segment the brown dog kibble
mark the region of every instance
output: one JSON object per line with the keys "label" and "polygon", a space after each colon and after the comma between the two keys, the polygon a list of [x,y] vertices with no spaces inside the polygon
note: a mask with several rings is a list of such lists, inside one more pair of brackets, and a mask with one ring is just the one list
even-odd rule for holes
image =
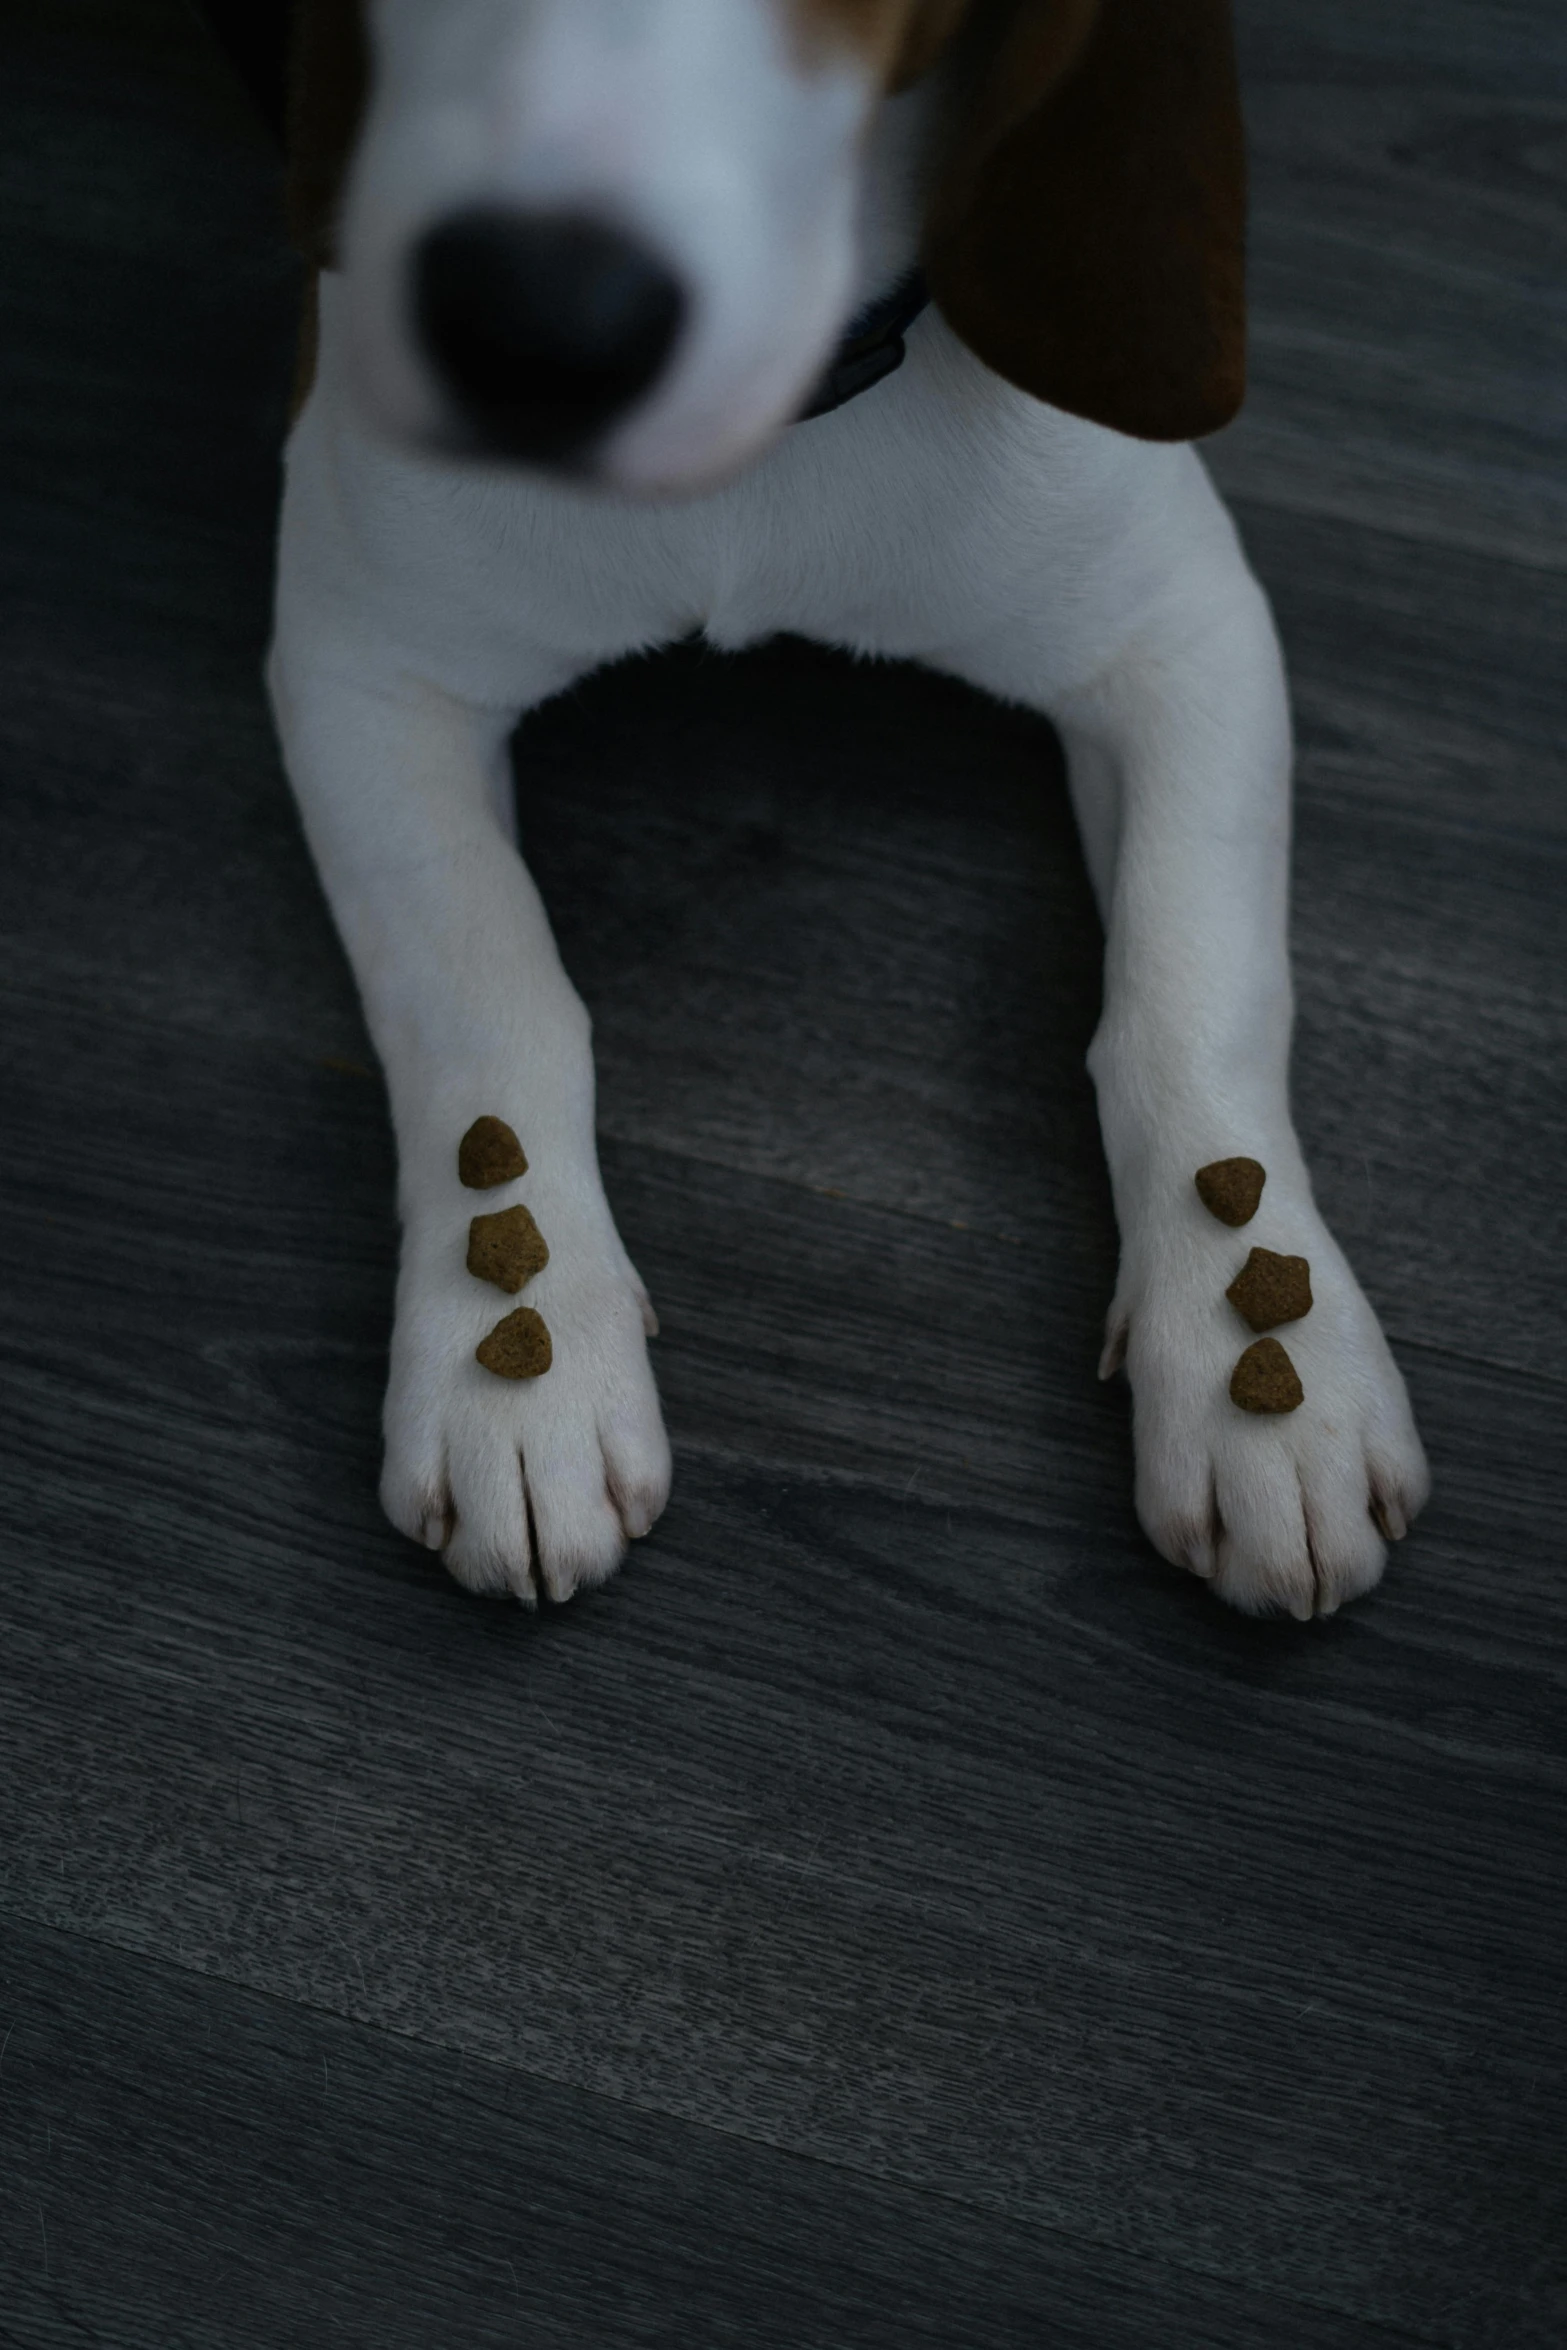
{"label": "brown dog kibble", "polygon": [[1232,1401],[1247,1413],[1280,1414],[1296,1410],[1304,1400],[1304,1390],[1290,1356],[1278,1340],[1264,1336],[1245,1349],[1234,1367],[1229,1390]]}
{"label": "brown dog kibble", "polygon": [[525,1307],[511,1312],[489,1332],[476,1349],[476,1360],[492,1374],[512,1381],[539,1377],[550,1369],[553,1357],[552,1343],[545,1320],[534,1309]]}
{"label": "brown dog kibble", "polygon": [[549,1250],[527,1206],[517,1205],[507,1210],[471,1219],[466,1265],[470,1273],[513,1294],[549,1263]]}
{"label": "brown dog kibble", "polygon": [[1313,1304],[1308,1260],[1253,1246],[1242,1269],[1225,1293],[1252,1330],[1262,1332],[1306,1316]]}
{"label": "brown dog kibble", "polygon": [[514,1131],[502,1119],[486,1115],[476,1120],[462,1137],[458,1153],[459,1181],[467,1188],[488,1189],[526,1174],[528,1163]]}
{"label": "brown dog kibble", "polygon": [[1196,1172],[1195,1185],[1203,1204],[1218,1220],[1233,1228],[1248,1223],[1256,1212],[1266,1179],[1265,1170],[1257,1161],[1248,1157],[1236,1157],[1208,1164]]}

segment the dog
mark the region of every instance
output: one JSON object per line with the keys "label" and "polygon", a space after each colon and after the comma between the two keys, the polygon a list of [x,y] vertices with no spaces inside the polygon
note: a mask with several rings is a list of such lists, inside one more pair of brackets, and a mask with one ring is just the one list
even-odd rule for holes
{"label": "dog", "polygon": [[[672,1467],[646,1344],[657,1322],[607,1208],[596,1158],[591,1034],[515,842],[509,744],[523,714],[605,662],[697,632],[730,649],[788,630],[863,655],[912,658],[1050,717],[1066,750],[1070,793],[1107,937],[1103,1012],[1090,1055],[1122,1246],[1100,1375],[1125,1367],[1134,1397],[1135,1507],[1155,1548],[1241,1610],[1310,1618],[1372,1588],[1429,1487],[1404,1385],[1371,1309],[1318,1213],[1288,1105],[1290,730],[1282,659],[1268,605],[1194,448],[1242,399],[1244,165],[1227,0],[365,0],[298,0],[290,113],[292,217],[317,274],[285,474],[268,687],[286,767],[385,1071],[397,1139],[403,1240],[385,1416],[384,1509],[472,1591],[558,1601],[606,1579],[666,1505]],[[1311,1309],[1287,1328],[1298,1409],[1237,1409],[1231,1378],[1248,1333],[1226,1293],[1250,1242],[1309,1261]],[[467,1255],[474,1207],[524,1208],[548,1251],[521,1311],[550,1362],[542,1376],[499,1376],[475,1357],[504,1301]],[[1257,1161],[1267,1182],[1245,1236],[1204,1207],[1194,1172],[1237,1156]],[[458,1180],[458,1145],[480,1119],[522,1146],[481,1201]]]}

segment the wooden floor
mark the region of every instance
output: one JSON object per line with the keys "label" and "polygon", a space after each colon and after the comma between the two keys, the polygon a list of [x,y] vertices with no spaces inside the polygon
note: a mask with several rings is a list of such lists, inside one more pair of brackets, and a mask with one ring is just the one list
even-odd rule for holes
{"label": "wooden floor", "polygon": [[1434,1458],[1438,1494],[1377,1597],[1320,1626],[1240,1622],[1151,1555],[1131,1515],[1126,1397],[1092,1379],[1115,1245],[1082,1056],[1095,1018],[1097,933],[1047,730],[932,679],[783,644],[737,661],[686,650],[603,677],[524,731],[524,830],[570,966],[597,1017],[609,1192],[665,1320],[656,1355],[679,1463],[670,1513],[613,1589],[541,1619],[466,1598],[379,1520],[374,1493],[394,1240],[389,1129],[354,998],[291,814],[258,689],[292,299],[268,153],[177,0],[10,0],[0,81],[1,1258],[0,2337],[10,2350],[624,2350],[1325,2350],[1356,2344],[1535,2350],[1567,2341],[1563,1958],[1567,1927],[1567,1501],[1563,1039],[1567,694],[1567,26],[1556,0],[1245,0],[1243,37],[1256,161],[1254,398],[1213,459],[1279,610],[1300,714],[1298,1103],[1326,1205],[1388,1323]]}

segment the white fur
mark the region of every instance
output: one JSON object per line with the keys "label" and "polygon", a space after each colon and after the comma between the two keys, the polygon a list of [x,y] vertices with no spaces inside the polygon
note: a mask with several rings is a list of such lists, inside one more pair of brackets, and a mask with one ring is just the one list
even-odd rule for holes
{"label": "white fur", "polygon": [[[354,172],[344,227],[357,394],[388,428],[415,437],[439,432],[441,397],[409,345],[402,263],[417,228],[472,199],[587,212],[636,234],[679,273],[691,308],[672,372],[599,456],[599,479],[627,491],[682,489],[734,469],[799,408],[855,299],[883,281],[864,282],[864,246],[861,197],[906,182],[909,212],[893,233],[912,233],[912,169],[862,170],[859,146],[876,104],[869,75],[846,54],[803,72],[776,0],[392,0],[380,0],[377,89]],[[884,110],[883,147],[920,113],[906,104]]]}
{"label": "white fur", "polygon": [[[596,1167],[589,1030],[510,834],[505,746],[520,714],[605,660],[700,628],[728,648],[786,629],[865,653],[911,656],[1052,715],[1067,742],[1074,801],[1108,933],[1105,1015],[1091,1054],[1124,1249],[1106,1367],[1124,1356],[1134,1391],[1138,1513],[1156,1546],[1242,1608],[1326,1612],[1377,1581],[1384,1548],[1424,1501],[1428,1477],[1402,1384],[1374,1318],[1315,1208],[1286,1101],[1291,992],[1285,952],[1290,742],[1282,667],[1268,607],[1195,453],[1137,443],[1051,410],[1000,382],[927,311],[899,374],[829,417],[778,431],[867,285],[885,283],[911,250],[921,102],[876,108],[848,64],[800,61],[763,0],[383,0],[383,85],[350,208],[347,275],[324,281],[320,376],[289,446],[271,688],[288,766],[387,1072],[398,1137],[405,1239],[387,1411],[386,1509],[472,1588],[565,1594],[605,1576],[665,1503],[670,1462],[643,1338],[652,1310],[614,1230]],[[612,197],[616,218],[659,231],[702,286],[702,326],[604,468],[626,492],[713,476],[714,485],[664,503],[454,462],[418,448],[429,390],[399,339],[389,255],[441,205],[497,185],[531,194]],[[1228,1372],[1249,1335],[1222,1294],[1253,1242],[1309,1257],[1317,1305],[1285,1334],[1308,1400],[1286,1419],[1250,1418],[1228,1401]],[[464,1271],[468,1216],[522,1198],[553,1252],[528,1292],[555,1334],[554,1369],[516,1385],[480,1370],[472,1349],[508,1302]],[[482,1112],[513,1123],[532,1161],[527,1178],[479,1201],[455,1183],[456,1140]],[[1262,1210],[1241,1234],[1208,1218],[1191,1185],[1199,1164],[1244,1151],[1269,1170]],[[706,244],[682,182],[683,157],[702,184],[742,191]],[[484,141],[447,135],[478,86],[495,98]],[[624,108],[615,65],[618,26],[645,103]],[[808,187],[779,160],[791,138],[812,158]],[[698,31],[722,58],[705,77],[691,63]]]}

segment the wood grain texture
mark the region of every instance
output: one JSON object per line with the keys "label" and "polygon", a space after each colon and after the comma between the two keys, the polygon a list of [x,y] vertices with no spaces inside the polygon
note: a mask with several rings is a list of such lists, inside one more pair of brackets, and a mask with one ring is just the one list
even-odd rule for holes
{"label": "wood grain texture", "polygon": [[[0,2108],[0,2259],[6,2262],[8,2339],[112,2340],[117,2350],[329,2340],[376,2350],[427,2350],[433,2344],[718,2350],[1016,2350],[1037,2338],[1042,2315],[1065,2350],[1138,2350],[1155,2338],[1239,2350],[1285,2323],[1301,2350],[1385,2345],[1400,2338],[1116,2251],[1094,2258],[1079,2242],[914,2193],[558,2089],[455,2048],[414,2048],[306,2008],[283,2006],[63,1937],[0,1929],[0,1983],[13,2015]],[[275,2258],[280,2218],[287,2227],[288,2260]]]}
{"label": "wood grain texture", "polygon": [[6,419],[0,474],[0,1510],[0,2337],[24,2350],[332,2342],[854,2346],[1552,2349],[1567,2337],[1563,2136],[1564,1559],[1561,639],[1562,27],[1543,5],[1435,6],[1419,20],[1252,0],[1242,30],[1256,148],[1257,392],[1213,456],[1282,617],[1300,721],[1298,1101],[1323,1200],[1391,1327],[1437,1468],[1437,1499],[1375,1598],[1316,1627],[1241,1623],[1151,1556],[1131,1517],[1126,1397],[1091,1377],[1115,1247],[1083,1056],[1097,1010],[1097,933],[1048,728],[936,679],[784,643],[735,661],[690,646],[613,671],[536,717],[517,746],[525,842],[597,1025],[606,1180],[665,1325],[656,1360],[677,1449],[676,1501],[615,1588],[540,1619],[466,1598],[379,1521],[373,1494],[395,1240],[385,1102],[271,748],[258,685],[294,289],[267,148],[183,14],[165,0],[13,0],[0,85]]}

